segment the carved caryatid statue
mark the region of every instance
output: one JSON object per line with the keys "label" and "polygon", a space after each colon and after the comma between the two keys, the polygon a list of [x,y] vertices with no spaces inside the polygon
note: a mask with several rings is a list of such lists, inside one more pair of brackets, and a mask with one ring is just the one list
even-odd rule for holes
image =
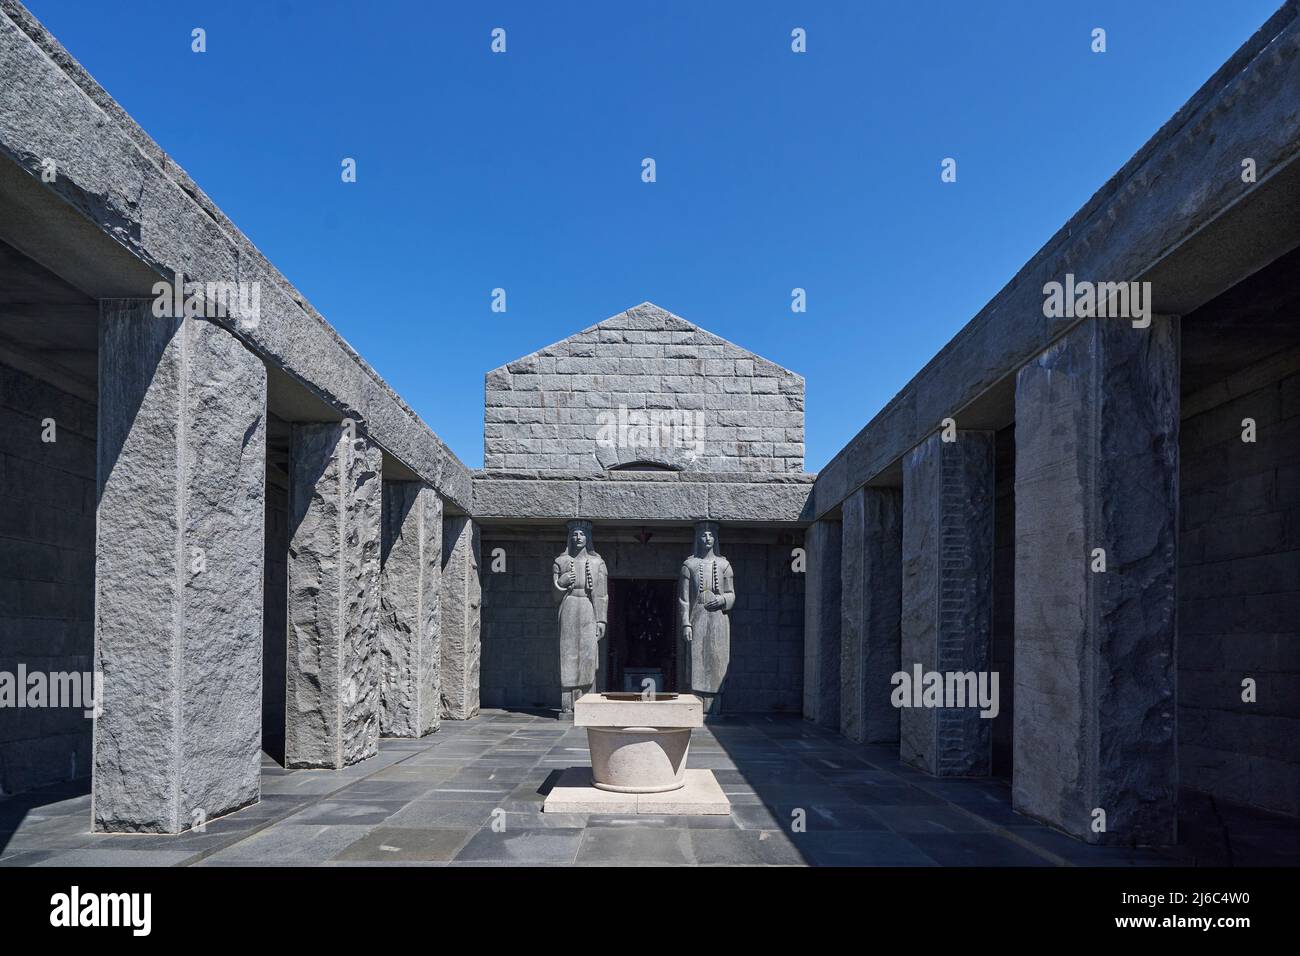
{"label": "carved caryatid statue", "polygon": [[606,627],[608,603],[607,567],[592,546],[591,522],[577,520],[568,522],[568,541],[566,551],[558,556],[553,563],[553,584],[559,596],[560,663],[563,711],[571,711],[574,702],[593,687],[600,666],[598,648]]}
{"label": "carved caryatid statue", "polygon": [[683,636],[689,647],[690,669],[689,685],[692,692],[703,699],[705,713],[718,714],[722,708],[722,693],[730,659],[729,613],[735,602],[733,571],[727,559],[718,553],[718,525],[711,521],[696,524],[694,554],[683,562],[679,580],[679,606]]}

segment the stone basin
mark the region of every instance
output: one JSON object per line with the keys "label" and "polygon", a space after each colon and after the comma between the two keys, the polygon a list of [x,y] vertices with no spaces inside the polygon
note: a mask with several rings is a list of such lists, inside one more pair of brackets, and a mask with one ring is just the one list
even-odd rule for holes
{"label": "stone basin", "polygon": [[584,694],[574,705],[574,726],[587,728],[592,768],[592,783],[597,789],[623,793],[655,793],[675,790],[684,787],[691,728],[703,726],[703,703],[693,695],[668,693],[645,696],[635,693],[611,693]]}

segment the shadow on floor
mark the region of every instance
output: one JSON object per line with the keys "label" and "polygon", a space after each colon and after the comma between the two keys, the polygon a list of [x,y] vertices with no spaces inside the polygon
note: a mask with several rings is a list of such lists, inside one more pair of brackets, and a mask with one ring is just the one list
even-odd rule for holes
{"label": "shadow on floor", "polygon": [[468,721],[444,722],[438,732],[418,740],[382,740],[377,755],[343,771],[287,770],[264,758],[261,802],[208,823],[203,832],[163,835],[90,833],[89,793],[48,790],[0,800],[0,865],[466,866],[671,865],[1043,866],[1294,865],[1300,862],[1300,821],[1240,808],[1227,808],[1194,794],[1184,799],[1182,846],[1156,850],[1089,846],[1011,811],[1008,781],[937,779],[900,765],[893,749],[859,745],[792,715],[748,714],[713,719],[693,733],[689,767],[712,769],[733,805],[729,816],[661,816],[542,813],[542,802],[563,769],[590,765],[585,732],[553,711],[490,711]]}
{"label": "shadow on floor", "polygon": [[81,832],[89,830],[91,780],[86,778],[52,785],[14,795],[0,797],[0,860],[16,854],[29,845],[53,848],[77,842]]}

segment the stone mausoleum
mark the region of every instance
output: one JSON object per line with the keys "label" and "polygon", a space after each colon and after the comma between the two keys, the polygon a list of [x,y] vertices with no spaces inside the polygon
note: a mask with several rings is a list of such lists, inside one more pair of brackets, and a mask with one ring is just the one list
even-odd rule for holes
{"label": "stone mausoleum", "polygon": [[[287,767],[342,768],[370,759],[382,736],[419,737],[488,706],[562,715],[561,656],[552,567],[572,520],[587,522],[609,577],[598,681],[605,689],[685,687],[677,588],[698,522],[713,522],[735,577],[725,713],[795,714],[855,742],[896,747],[904,763],[929,776],[1008,778],[1013,810],[1090,843],[1172,844],[1180,799],[1192,793],[1293,817],[1300,812],[1300,18],[1285,4],[821,471],[804,471],[804,379],[708,331],[709,316],[680,317],[647,301],[486,374],[483,470],[469,470],[184,173],[16,0],[0,0],[0,672],[100,672],[104,691],[93,720],[74,708],[0,708],[0,790],[10,794],[62,780],[90,778],[97,830],[176,832],[258,801],[263,752]],[[1148,321],[1044,314],[1044,288],[1067,280],[1151,283]],[[997,707],[896,705],[894,674],[998,675]],[[256,284],[258,313],[156,314],[159,281],[202,289],[208,304],[225,286]]]}

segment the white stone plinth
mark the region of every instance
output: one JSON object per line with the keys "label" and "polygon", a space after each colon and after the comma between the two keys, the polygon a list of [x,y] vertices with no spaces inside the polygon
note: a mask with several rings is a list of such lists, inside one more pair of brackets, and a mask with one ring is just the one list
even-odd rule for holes
{"label": "white stone plinth", "polygon": [[594,787],[590,767],[573,767],[564,771],[544,802],[543,811],[547,813],[592,813],[682,815],[721,815],[730,813],[730,803],[711,771],[706,769],[689,769],[684,771],[683,785],[677,789],[654,793],[625,793]]}

